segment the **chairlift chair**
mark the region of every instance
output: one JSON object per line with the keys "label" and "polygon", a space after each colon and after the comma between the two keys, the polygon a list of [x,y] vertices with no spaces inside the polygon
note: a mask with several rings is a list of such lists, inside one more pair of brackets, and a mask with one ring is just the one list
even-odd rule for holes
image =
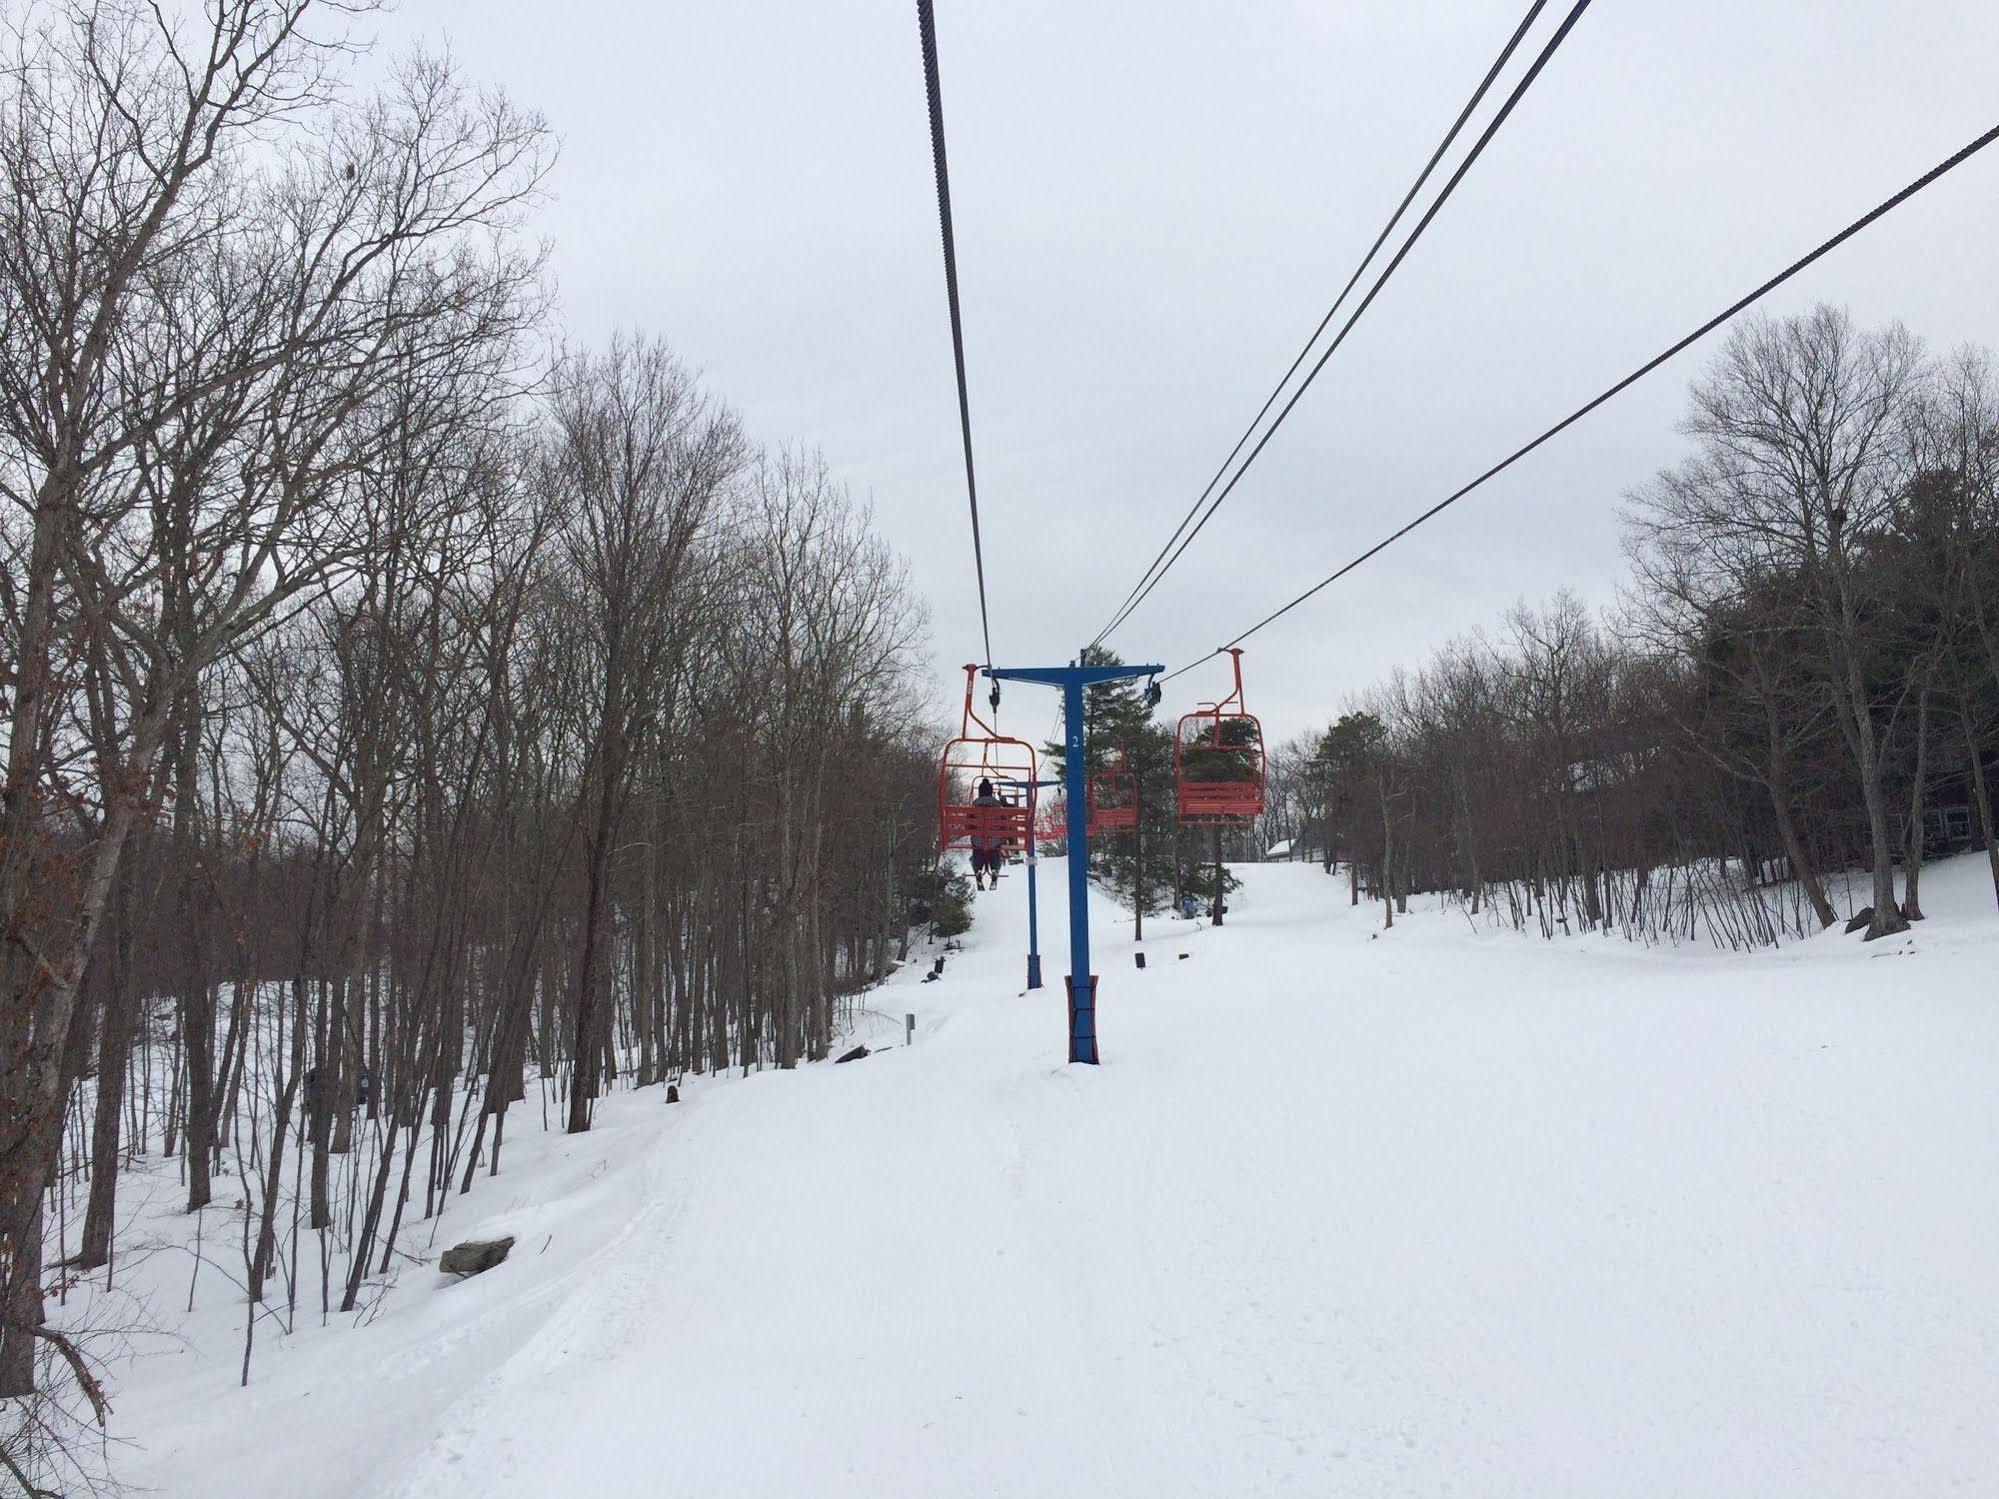
{"label": "chairlift chair", "polygon": [[1137,826],[1138,814],[1135,778],[1129,767],[1128,746],[1120,742],[1115,759],[1104,768],[1089,775],[1087,785],[1089,820],[1089,831],[1093,836],[1100,832],[1129,830]]}
{"label": "chairlift chair", "polygon": [[1231,649],[1234,683],[1231,693],[1216,703],[1203,704],[1177,721],[1175,740],[1175,769],[1178,821],[1184,825],[1238,825],[1254,821],[1264,810],[1266,764],[1263,733],[1259,720],[1244,709],[1239,647]]}
{"label": "chairlift chair", "polygon": [[1035,837],[1037,846],[1040,850],[1051,851],[1055,845],[1064,843],[1068,836],[1066,799],[1052,798],[1047,802],[1039,804],[1035,817]]}
{"label": "chairlift chair", "polygon": [[[975,841],[994,840],[1004,853],[1025,853],[1035,829],[1035,784],[1038,778],[1035,752],[1029,742],[999,734],[995,727],[977,714],[973,705],[977,664],[966,665],[967,682],[960,735],[947,742],[940,759],[938,786],[940,846],[943,851],[974,848]],[[1005,804],[1000,806],[973,805],[980,781],[988,781]]]}

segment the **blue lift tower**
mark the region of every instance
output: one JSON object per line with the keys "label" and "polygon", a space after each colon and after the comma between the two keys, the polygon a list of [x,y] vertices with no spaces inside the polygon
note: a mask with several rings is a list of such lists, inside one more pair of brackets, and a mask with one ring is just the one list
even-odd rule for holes
{"label": "blue lift tower", "polygon": [[[1038,937],[1038,826],[1030,825],[1025,859],[1028,899],[1028,921],[1029,941],[1026,988],[1032,990],[1042,988],[1042,976]],[[1009,780],[1004,784],[1023,791],[1037,800],[1040,791],[1053,788],[1063,783],[1053,780]]]}
{"label": "blue lift tower", "polygon": [[1070,926],[1070,973],[1068,977],[1069,1061],[1096,1065],[1099,1060],[1095,1021],[1096,976],[1091,971],[1088,912],[1088,769],[1084,688],[1114,681],[1157,676],[1165,669],[1159,665],[1071,665],[1062,667],[986,668],[982,674],[997,681],[1021,681],[1056,687],[1063,693],[1065,768],[1067,796]]}

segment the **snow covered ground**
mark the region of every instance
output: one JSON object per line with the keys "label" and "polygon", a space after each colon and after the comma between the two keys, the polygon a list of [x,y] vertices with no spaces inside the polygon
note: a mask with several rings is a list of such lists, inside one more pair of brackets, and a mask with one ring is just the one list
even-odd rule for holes
{"label": "snow covered ground", "polygon": [[[1023,994],[1024,880],[979,898],[977,926],[936,984],[912,968],[868,1000],[875,1011],[918,1015],[916,1040],[856,1063],[696,1084],[671,1108],[657,1089],[614,1097],[585,1138],[510,1131],[505,1170],[454,1209],[442,1241],[503,1231],[520,1240],[504,1267],[460,1284],[411,1267],[368,1321],[260,1340],[249,1390],[236,1389],[243,1324],[223,1284],[205,1287],[184,1346],[116,1372],[123,1475],[164,1495],[540,1499],[660,1492],[738,1496],[1028,1495],[1926,1496],[1999,1492],[1999,928],[1981,855],[1932,869],[1921,929],[1868,947],[1837,933],[1755,956],[1475,930],[1460,912],[1418,909],[1381,934],[1378,911],[1308,865],[1248,866],[1226,929],[1157,920],[1136,971],[1127,917],[1096,907],[1103,1067],[1064,1065],[1061,864],[1044,865],[1041,898],[1050,987]],[[159,1253],[135,1274],[170,1321],[185,1298],[186,1255]]]}

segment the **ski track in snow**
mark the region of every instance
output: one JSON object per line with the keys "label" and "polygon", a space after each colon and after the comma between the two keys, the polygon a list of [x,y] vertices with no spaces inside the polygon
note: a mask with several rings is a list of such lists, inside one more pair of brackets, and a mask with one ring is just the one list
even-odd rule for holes
{"label": "ski track in snow", "polygon": [[934,985],[915,963],[865,1003],[918,1016],[918,1038],[857,1063],[694,1083],[671,1109],[656,1089],[613,1098],[589,1137],[512,1137],[484,1219],[454,1223],[444,1242],[492,1231],[520,1235],[505,1266],[457,1286],[410,1269],[375,1323],[262,1344],[251,1390],[233,1389],[241,1332],[129,1378],[139,1480],[166,1494],[523,1499],[671,1491],[735,1496],[994,1495],[1923,1496],[1992,1493],[1999,1474],[1999,1019],[1990,984],[1999,938],[1980,856],[1930,870],[1925,927],[1870,948],[1836,934],[1755,956],[1472,931],[1459,912],[1415,911],[1379,934],[1380,910],[1308,866],[1253,866],[1224,930],[1158,919],[1136,972],[1127,916],[1093,901],[1104,1067],[1064,1065],[1062,864],[1042,867],[1045,990],[1023,995],[1024,879],[979,898],[977,927]]}

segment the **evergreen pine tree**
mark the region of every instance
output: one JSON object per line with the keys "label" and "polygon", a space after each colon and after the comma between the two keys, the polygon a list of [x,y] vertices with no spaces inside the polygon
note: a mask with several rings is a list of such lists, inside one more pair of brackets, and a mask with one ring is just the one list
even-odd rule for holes
{"label": "evergreen pine tree", "polygon": [[[1173,747],[1170,729],[1155,718],[1143,681],[1125,680],[1086,688],[1087,758],[1092,777],[1105,776],[1122,762],[1130,780],[1118,779],[1139,815],[1136,827],[1113,830],[1100,829],[1091,839],[1091,873],[1137,914],[1150,914],[1163,909],[1174,896],[1176,818],[1174,800]],[[1087,795],[1086,788],[1067,788],[1065,755],[1061,743],[1049,743],[1043,750],[1066,794]],[[1121,665],[1121,659],[1109,650],[1093,646],[1082,657],[1086,665]]]}

